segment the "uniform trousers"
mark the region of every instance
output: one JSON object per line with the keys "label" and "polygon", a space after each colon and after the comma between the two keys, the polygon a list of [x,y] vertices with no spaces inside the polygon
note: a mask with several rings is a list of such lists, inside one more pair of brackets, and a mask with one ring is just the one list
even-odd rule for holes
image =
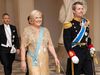
{"label": "uniform trousers", "polygon": [[[79,61],[79,63],[78,64],[74,64],[74,75],[78,75],[82,74],[89,75],[93,75],[93,66],[92,68],[93,64],[92,66],[93,63],[92,58],[90,54],[90,52],[87,46],[81,46],[83,47],[77,46],[72,49],[75,51],[77,57],[78,55]],[[72,67],[71,60],[72,59],[68,58],[67,63],[66,75],[72,75]]]}

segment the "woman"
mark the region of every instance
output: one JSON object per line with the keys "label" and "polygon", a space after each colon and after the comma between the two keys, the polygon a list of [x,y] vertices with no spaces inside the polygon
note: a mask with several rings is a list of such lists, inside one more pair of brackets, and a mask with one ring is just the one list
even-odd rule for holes
{"label": "woman", "polygon": [[27,60],[29,72],[29,75],[49,75],[49,71],[48,60],[48,48],[49,50],[54,57],[56,65],[60,64],[59,63],[59,61],[55,52],[51,39],[50,34],[47,28],[41,26],[42,24],[42,14],[41,12],[37,10],[33,10],[30,15],[30,17],[31,25],[30,25],[24,29],[23,36],[22,34],[21,41],[21,67],[24,72],[26,70],[26,66],[25,57],[26,48],[28,48],[27,56]]}

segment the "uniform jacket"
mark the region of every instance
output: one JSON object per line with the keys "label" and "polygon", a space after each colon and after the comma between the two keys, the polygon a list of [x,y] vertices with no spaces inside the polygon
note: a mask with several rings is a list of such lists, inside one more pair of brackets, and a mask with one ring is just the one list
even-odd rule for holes
{"label": "uniform jacket", "polygon": [[[82,21],[75,18],[72,19],[72,20],[64,25],[64,29],[63,34],[64,44],[67,51],[68,52],[70,51],[68,50],[73,50],[71,46],[72,42],[79,32],[81,28],[81,24],[80,26],[81,22]],[[91,38],[89,36],[89,22],[90,21],[86,20],[87,21],[85,34],[84,35],[81,41],[79,42],[82,43],[86,43],[88,45],[92,44],[91,43]]]}

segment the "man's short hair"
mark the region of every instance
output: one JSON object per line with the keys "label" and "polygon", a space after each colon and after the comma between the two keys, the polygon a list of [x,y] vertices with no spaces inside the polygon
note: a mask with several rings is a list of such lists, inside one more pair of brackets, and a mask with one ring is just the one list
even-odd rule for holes
{"label": "man's short hair", "polygon": [[6,15],[11,16],[7,13],[3,13],[2,18]]}
{"label": "man's short hair", "polygon": [[74,3],[73,2],[72,9],[73,10],[77,9],[76,8],[77,3],[78,5],[82,5],[83,7],[83,3],[78,1]]}

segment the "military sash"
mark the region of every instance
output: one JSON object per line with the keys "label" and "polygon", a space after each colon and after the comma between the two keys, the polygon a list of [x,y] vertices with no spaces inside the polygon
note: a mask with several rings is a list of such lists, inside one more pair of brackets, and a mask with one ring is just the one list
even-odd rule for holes
{"label": "military sash", "polygon": [[82,24],[81,28],[79,32],[75,38],[72,42],[72,48],[76,46],[76,43],[79,43],[82,39],[85,33],[86,29],[85,25],[86,21],[86,18],[85,20],[83,17],[82,21],[81,25]]}
{"label": "military sash", "polygon": [[27,55],[31,56],[32,58],[32,64],[33,66],[37,66],[38,64],[38,55],[41,44],[43,39],[44,29],[42,26],[40,29],[39,38],[38,38],[36,47],[34,53],[32,51],[28,50]]}

